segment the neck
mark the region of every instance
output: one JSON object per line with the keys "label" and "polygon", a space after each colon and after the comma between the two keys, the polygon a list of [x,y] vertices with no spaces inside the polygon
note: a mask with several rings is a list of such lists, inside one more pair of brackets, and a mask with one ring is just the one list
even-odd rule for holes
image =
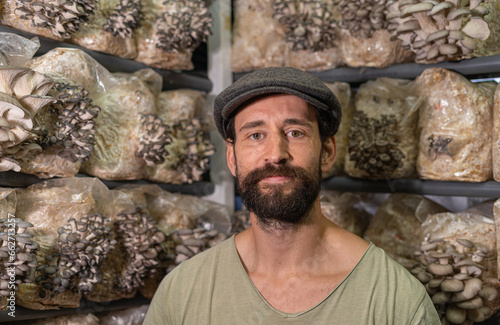
{"label": "neck", "polygon": [[244,240],[248,243],[248,250],[242,253],[248,257],[245,262],[245,266],[248,272],[274,272],[271,274],[276,274],[282,272],[307,272],[309,268],[314,268],[316,264],[314,259],[320,256],[324,258],[326,247],[325,242],[326,232],[330,224],[321,213],[319,199],[315,203],[309,214],[307,223],[291,227],[264,227],[260,226],[255,215],[251,214],[252,227],[241,235],[239,239]]}

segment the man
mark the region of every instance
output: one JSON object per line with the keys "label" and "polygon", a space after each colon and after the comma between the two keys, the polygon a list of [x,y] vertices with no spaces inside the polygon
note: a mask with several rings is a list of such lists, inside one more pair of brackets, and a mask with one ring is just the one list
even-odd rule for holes
{"label": "man", "polygon": [[401,266],[386,256],[382,250],[327,220],[320,210],[319,194],[321,182],[321,173],[330,169],[336,158],[335,134],[341,119],[341,109],[336,97],[321,81],[310,74],[293,68],[266,68],[246,75],[224,90],[215,100],[214,115],[216,126],[227,142],[227,163],[236,180],[244,204],[250,212],[252,227],[209,250],[199,254],[181,264],[165,277],[153,299],[144,324],[300,324],[440,324],[438,315],[422,284]]}

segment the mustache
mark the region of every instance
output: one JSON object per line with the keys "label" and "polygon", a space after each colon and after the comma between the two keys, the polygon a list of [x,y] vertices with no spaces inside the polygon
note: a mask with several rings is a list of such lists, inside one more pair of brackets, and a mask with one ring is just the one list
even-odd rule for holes
{"label": "mustache", "polygon": [[275,176],[292,177],[302,177],[307,176],[306,170],[301,167],[286,165],[279,165],[267,164],[261,168],[257,168],[248,173],[244,181],[245,184],[254,184],[259,182],[263,179],[269,177]]}

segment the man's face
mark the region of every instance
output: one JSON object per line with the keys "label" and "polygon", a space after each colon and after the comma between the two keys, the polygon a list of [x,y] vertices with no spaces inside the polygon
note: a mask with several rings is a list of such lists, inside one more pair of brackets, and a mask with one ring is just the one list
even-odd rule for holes
{"label": "man's face", "polygon": [[316,111],[300,98],[284,94],[277,94],[261,98],[249,104],[238,112],[234,119],[236,139],[233,144],[228,146],[227,157],[229,166],[236,178],[238,188],[247,209],[255,214],[263,227],[288,227],[307,222],[307,216],[319,194],[321,181],[321,172],[329,169],[335,157],[335,143],[332,137],[325,142],[327,146],[326,158],[320,154],[322,146],[319,134]]}

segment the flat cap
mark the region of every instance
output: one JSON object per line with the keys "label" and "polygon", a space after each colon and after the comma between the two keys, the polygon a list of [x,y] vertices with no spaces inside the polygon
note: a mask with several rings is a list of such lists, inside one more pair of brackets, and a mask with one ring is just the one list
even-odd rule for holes
{"label": "flat cap", "polygon": [[296,68],[286,67],[272,67],[262,69],[246,74],[224,90],[215,98],[214,109],[214,118],[216,127],[223,138],[227,140],[226,129],[230,119],[236,114],[237,110],[252,98],[266,94],[281,93],[290,94],[299,97],[314,106],[319,113],[318,122],[322,124],[325,131],[331,136],[337,132],[341,118],[341,107],[339,101],[333,93],[321,80],[309,73]]}

